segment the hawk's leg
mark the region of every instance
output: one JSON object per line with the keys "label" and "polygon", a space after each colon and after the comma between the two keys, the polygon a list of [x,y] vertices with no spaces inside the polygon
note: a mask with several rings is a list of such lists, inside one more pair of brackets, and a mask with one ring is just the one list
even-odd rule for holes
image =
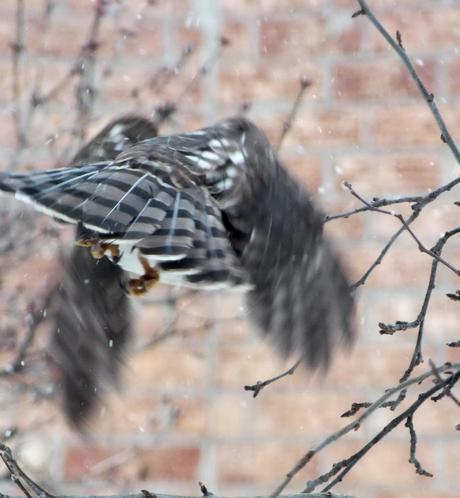
{"label": "hawk's leg", "polygon": [[83,247],[89,247],[92,256],[96,259],[101,259],[105,255],[106,251],[110,251],[113,262],[114,261],[115,263],[120,256],[119,246],[101,241],[96,239],[90,239],[82,238],[76,240],[76,244]]}
{"label": "hawk's leg", "polygon": [[159,273],[157,270],[151,267],[146,259],[141,257],[140,260],[145,272],[141,277],[137,278],[130,279],[127,283],[126,288],[129,294],[139,296],[144,294],[157,284],[160,278]]}

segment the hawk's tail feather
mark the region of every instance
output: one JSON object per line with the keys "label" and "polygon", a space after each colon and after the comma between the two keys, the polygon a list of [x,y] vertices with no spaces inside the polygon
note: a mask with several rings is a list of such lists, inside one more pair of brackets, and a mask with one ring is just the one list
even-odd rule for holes
{"label": "hawk's tail feather", "polygon": [[104,382],[116,382],[124,351],[131,336],[131,317],[129,299],[119,283],[122,278],[122,271],[106,258],[95,260],[86,249],[76,246],[68,259],[64,261],[63,278],[55,305],[54,321],[55,331],[52,342],[54,356],[61,370],[65,412],[69,419],[78,427],[94,409]]}

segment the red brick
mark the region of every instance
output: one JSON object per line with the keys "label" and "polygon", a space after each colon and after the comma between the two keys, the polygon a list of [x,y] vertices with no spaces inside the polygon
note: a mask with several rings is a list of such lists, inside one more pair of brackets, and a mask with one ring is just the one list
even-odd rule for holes
{"label": "red brick", "polygon": [[255,404],[253,398],[246,396],[241,392],[235,395],[219,395],[214,398],[207,414],[207,433],[218,438],[228,438],[247,437],[249,433],[253,430]]}
{"label": "red brick", "polygon": [[[425,287],[426,276],[431,264],[431,260],[429,256],[423,254],[417,250],[414,241],[414,245],[401,246],[393,247],[386,255],[382,263],[375,268],[367,280],[366,286],[383,288],[388,287],[396,287],[404,285],[414,287],[420,286]],[[358,248],[342,252],[351,270],[352,280],[356,280],[362,276],[368,269],[378,256],[383,248],[384,244],[367,246],[366,249]]]}
{"label": "red brick", "polygon": [[[454,49],[459,45],[460,37],[457,28],[460,21],[460,9],[456,6],[446,7],[442,9],[433,8],[429,3],[416,8],[405,8],[401,6],[396,10],[391,8],[379,13],[379,19],[389,33],[394,34],[397,30],[401,31],[403,44],[411,57],[417,61],[417,52]],[[388,44],[376,30],[371,29],[371,44],[377,51],[388,50]]]}
{"label": "red brick", "polygon": [[283,153],[282,158],[285,165],[292,175],[311,193],[316,193],[322,184],[323,163],[320,158],[311,155],[302,151],[298,154],[292,153]]}
{"label": "red brick", "polygon": [[[359,48],[361,36],[358,25],[354,23],[347,24],[343,23],[333,28],[328,19],[321,16],[310,15],[297,20],[269,18],[261,23],[260,46],[260,52],[263,57],[271,58],[276,57],[285,60],[302,60],[305,54],[312,55],[335,52],[353,52]],[[307,31],[309,36],[304,36]]]}
{"label": "red brick", "polygon": [[[396,59],[387,58],[381,59],[350,61],[338,64],[335,75],[335,94],[340,100],[351,99],[387,99],[399,97],[419,96],[418,90],[415,84],[411,79],[405,67]],[[428,89],[436,94],[436,62],[428,58],[418,70],[420,77]]]}
{"label": "red brick", "polygon": [[[359,142],[359,129],[360,113],[354,109],[338,110],[332,110],[308,111],[301,108],[289,131],[285,136],[283,143],[283,151],[295,151],[299,154],[309,154],[309,147],[314,146],[316,150],[323,146],[346,145]],[[277,144],[283,124],[287,117],[287,115],[266,116],[262,115],[256,120],[268,135],[272,143]],[[311,99],[311,93],[307,93],[304,101],[306,106]]]}
{"label": "red brick", "polygon": [[98,463],[110,457],[113,452],[107,448],[86,446],[75,446],[67,449],[64,460],[65,478],[71,480],[80,479],[87,475],[91,472],[91,468]]}
{"label": "red brick", "polygon": [[336,166],[340,169],[343,180],[337,182],[337,189],[342,188],[344,180],[350,182],[359,194],[374,197],[384,197],[388,195],[406,195],[410,193],[419,192],[429,188],[434,189],[440,184],[440,164],[436,154],[420,153],[387,155],[383,154],[366,155],[358,154],[351,156],[342,156],[336,160]]}
{"label": "red brick", "polygon": [[[249,13],[268,14],[272,15],[281,14],[285,14],[287,10],[285,5],[280,3],[275,0],[262,0],[256,3],[251,0],[223,0],[223,5],[226,13],[230,15],[234,15],[238,13],[245,14]],[[322,6],[322,0],[290,0],[288,11],[295,13],[315,9]]]}
{"label": "red brick", "polygon": [[[375,143],[383,147],[399,144],[430,145],[440,145],[440,134],[439,129],[435,121],[428,108],[421,101],[420,104],[408,107],[399,107],[380,109],[375,114],[374,122],[372,131],[374,136]],[[415,121],[418,126],[413,126]]]}
{"label": "red brick", "polygon": [[306,437],[315,440],[321,432],[325,434],[339,429],[344,425],[344,421],[339,417],[351,404],[352,398],[346,395],[314,388],[313,386],[308,386],[303,394],[297,392],[289,393],[274,393],[269,386],[256,402],[258,414],[256,428],[256,434],[272,437],[289,436]]}
{"label": "red brick", "polygon": [[[87,478],[93,474],[94,478],[100,475],[105,476],[116,474],[117,478],[126,481],[156,479],[168,479],[189,480],[194,478],[200,455],[199,449],[192,447],[158,447],[154,450],[135,448],[129,451],[122,448],[108,448],[87,445],[89,446],[74,446],[69,448],[65,456],[64,465],[66,479],[73,480]],[[105,461],[111,458],[121,458],[121,465],[105,465]]]}
{"label": "red brick", "polygon": [[[415,343],[403,340],[395,339],[396,336],[382,336],[374,341],[371,353],[364,343],[361,347],[358,336],[358,343],[351,351],[338,357],[327,377],[327,383],[333,386],[352,386],[353,390],[365,390],[376,389],[381,390],[396,385],[409,364]],[[369,324],[362,333],[371,334],[378,334],[377,322],[380,317],[375,317],[375,322]],[[360,398],[366,398],[366,391],[362,391]],[[415,342],[415,332],[407,332],[413,336]],[[361,401],[364,399],[357,399],[354,401]]]}
{"label": "red brick", "polygon": [[254,101],[258,102],[278,99],[282,96],[292,100],[298,91],[300,77],[307,76],[313,83],[309,90],[310,95],[322,96],[321,78],[317,67],[303,64],[301,68],[291,65],[287,67],[283,65],[279,67],[273,64],[265,64],[257,66],[242,61],[237,67],[222,67],[220,74],[220,84],[219,91],[222,104],[227,105],[231,104],[233,111],[239,107],[242,103]]}
{"label": "red brick", "polygon": [[449,479],[455,487],[457,486],[459,481],[458,468],[458,463],[460,460],[460,451],[459,447],[455,438],[458,437],[458,431],[452,438],[449,442],[445,442],[442,447],[442,451],[445,452],[445,460],[446,464],[443,469],[445,478]]}
{"label": "red brick", "polygon": [[258,49],[255,31],[253,26],[254,22],[252,18],[247,18],[246,16],[242,19],[236,19],[232,17],[225,17],[222,32],[223,36],[227,38],[230,42],[224,49],[222,55],[222,64],[231,64],[231,61],[240,61],[243,53],[245,55],[244,59],[251,60],[258,54]]}
{"label": "red brick", "polygon": [[[248,442],[241,444],[224,444],[219,448],[217,456],[218,472],[218,478],[223,483],[242,483],[249,485],[255,482],[262,484],[269,484],[273,486],[281,482],[288,469],[307,451],[307,445],[303,446],[297,443],[293,444],[254,442]],[[294,478],[293,483],[298,485],[314,475],[317,463],[313,460],[305,469]]]}
{"label": "red brick", "polygon": [[277,374],[283,367],[281,363],[273,351],[260,340],[253,346],[242,344],[238,347],[226,346],[220,349],[219,368],[217,374],[218,384],[223,387],[229,387],[243,390],[245,384],[253,384],[259,380],[263,380]]}
{"label": "red brick", "polygon": [[[337,239],[337,246],[340,250],[342,240],[356,240],[362,237],[364,233],[364,221],[363,217],[353,216],[347,219],[342,219],[334,221],[329,221],[325,227],[325,232],[333,239]],[[341,210],[335,209],[330,209],[327,213],[332,214],[341,212]]]}
{"label": "red brick", "polygon": [[[203,354],[198,350],[193,351],[191,348],[185,348],[178,345],[177,347],[164,343],[150,350],[146,350],[131,357],[129,375],[126,375],[126,385],[131,385],[139,389],[147,391],[152,382],[156,381],[165,387],[180,387],[185,388],[195,386],[204,386],[206,381],[205,372],[205,365]],[[176,367],[180,364],[180,368]]]}
{"label": "red brick", "polygon": [[[326,34],[326,24],[324,19],[314,16],[310,16],[298,22],[271,19],[261,23],[260,44],[260,52],[265,57],[282,57],[285,59],[294,59],[301,54],[313,54],[325,51],[332,40]],[[308,36],[305,36],[305,32],[308,32]]]}
{"label": "red brick", "polygon": [[194,446],[173,447],[163,447],[151,449],[141,449],[137,451],[136,458],[130,460],[125,464],[120,467],[120,474],[121,478],[128,481],[149,480],[158,480],[162,479],[174,481],[188,481],[195,480],[199,477],[197,473],[200,456],[200,450]]}

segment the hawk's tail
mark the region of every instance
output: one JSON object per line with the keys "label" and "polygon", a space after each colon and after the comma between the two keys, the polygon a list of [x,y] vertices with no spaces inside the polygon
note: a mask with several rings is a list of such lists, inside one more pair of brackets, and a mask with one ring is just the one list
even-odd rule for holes
{"label": "hawk's tail", "polygon": [[64,409],[69,420],[78,426],[94,408],[104,381],[116,382],[120,363],[124,349],[131,335],[131,317],[129,299],[120,284],[123,274],[122,270],[106,258],[95,260],[87,249],[76,246],[68,259],[64,261],[63,275],[55,302],[54,329],[52,344],[53,353],[61,372],[61,381],[64,398]]}

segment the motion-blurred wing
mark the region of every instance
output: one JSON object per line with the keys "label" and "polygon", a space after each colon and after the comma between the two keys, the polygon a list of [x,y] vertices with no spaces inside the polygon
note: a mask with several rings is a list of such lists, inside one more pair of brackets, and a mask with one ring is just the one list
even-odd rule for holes
{"label": "motion-blurred wing", "polygon": [[345,273],[330,243],[323,235],[322,215],[315,207],[304,190],[284,169],[264,134],[246,119],[234,118],[194,132],[150,139],[125,152],[121,157],[143,156],[152,161],[164,162],[185,169],[204,185],[222,211],[222,220],[232,247],[247,274],[247,281],[255,287],[248,295],[251,315],[259,326],[276,344],[283,355],[301,354],[311,366],[327,366],[333,349],[341,342],[350,344],[353,337],[353,301]]}
{"label": "motion-blurred wing", "polygon": [[[68,256],[63,259],[61,274],[49,315],[53,325],[53,331],[51,349],[60,369],[65,413],[71,422],[79,426],[94,408],[102,387],[100,382],[104,379],[111,382],[117,380],[123,355],[132,333],[132,316],[129,298],[120,283],[124,280],[123,270],[107,258],[95,260],[87,249],[75,245]],[[92,140],[79,151],[71,162],[73,164],[87,164],[92,162],[113,160],[122,150],[142,140],[155,136],[156,128],[153,123],[146,119],[134,116],[126,116],[111,122]]]}

